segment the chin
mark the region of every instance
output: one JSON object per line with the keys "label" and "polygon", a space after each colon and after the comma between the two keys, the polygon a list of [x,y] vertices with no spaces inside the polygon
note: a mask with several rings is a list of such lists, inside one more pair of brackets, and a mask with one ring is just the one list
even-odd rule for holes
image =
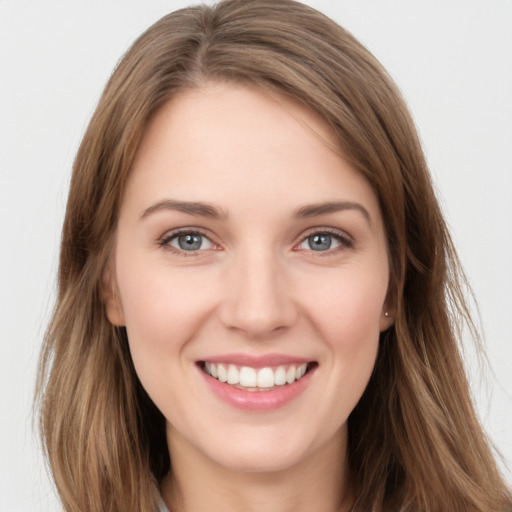
{"label": "chin", "polygon": [[238,433],[223,434],[223,442],[213,444],[220,449],[210,452],[210,457],[213,461],[227,469],[239,472],[266,473],[273,473],[289,469],[303,462],[310,457],[312,453],[318,450],[318,437],[312,436],[307,432],[290,432],[290,428],[276,430],[260,424],[260,428],[251,428],[249,433],[244,428]]}
{"label": "chin", "polygon": [[217,459],[218,463],[228,470],[244,473],[274,473],[287,470],[300,463],[305,457],[304,453],[295,449],[283,449],[282,448],[272,450],[248,449],[244,451],[232,452],[227,454],[225,453],[221,459]]}

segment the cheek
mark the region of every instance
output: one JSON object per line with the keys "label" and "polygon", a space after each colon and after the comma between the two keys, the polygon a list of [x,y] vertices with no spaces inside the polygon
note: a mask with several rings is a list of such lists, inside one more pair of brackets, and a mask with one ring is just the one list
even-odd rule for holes
{"label": "cheek", "polygon": [[306,308],[317,328],[325,334],[325,338],[337,346],[344,346],[348,349],[353,345],[355,350],[366,340],[378,340],[383,307],[387,291],[387,279],[386,272],[376,272],[364,267],[359,268],[349,267],[340,270],[336,275],[331,275],[329,280],[319,280],[305,284],[310,293],[302,292],[303,299],[310,305]]}
{"label": "cheek", "polygon": [[[155,368],[167,369],[180,363],[179,355],[186,349],[187,342],[193,338],[199,327],[214,306],[211,290],[211,280],[195,277],[191,279],[186,272],[174,272],[170,269],[158,267],[152,269],[141,265],[133,270],[133,258],[130,262],[130,269],[123,265],[123,261],[118,261],[118,273],[120,277],[118,286],[124,313],[131,353],[137,372],[154,373]],[[161,357],[169,354],[173,357]]]}
{"label": "cheek", "polygon": [[373,370],[379,345],[382,310],[387,290],[387,280],[369,272],[348,272],[339,279],[335,279],[321,287],[317,286],[309,301],[309,318],[327,346],[326,357],[323,363],[329,370],[329,384],[332,394],[344,398],[336,403],[338,417],[345,419],[357,403],[365,388]]}

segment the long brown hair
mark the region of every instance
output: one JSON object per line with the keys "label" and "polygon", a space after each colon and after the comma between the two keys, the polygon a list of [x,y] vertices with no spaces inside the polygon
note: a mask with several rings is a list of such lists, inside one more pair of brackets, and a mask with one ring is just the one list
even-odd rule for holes
{"label": "long brown hair", "polygon": [[164,418],[143,390],[133,369],[124,329],[114,328],[106,318],[102,298],[102,280],[115,234],[118,210],[129,171],[148,122],[152,115],[179,90],[198,87],[210,80],[232,81],[287,95],[321,115],[338,137],[340,151],[373,187],[379,199],[387,233],[391,265],[390,296],[396,307],[395,325],[381,336],[380,348],[373,376],[364,394],[349,419],[348,459],[355,498],[354,511],[488,512],[510,510],[512,500],[498,472],[491,451],[474,412],[459,348],[461,323],[472,325],[463,296],[464,279],[435,195],[413,122],[395,85],[374,57],[343,28],[313,9],[291,0],[226,0],[213,7],[192,7],[168,14],[145,32],[124,56],[107,85],[84,136],[75,161],[62,236],[56,309],[44,341],[38,384],[42,441],[59,494],[66,511],[108,512],[134,510],[153,512],[157,509],[158,481],[171,469],[166,443]]}

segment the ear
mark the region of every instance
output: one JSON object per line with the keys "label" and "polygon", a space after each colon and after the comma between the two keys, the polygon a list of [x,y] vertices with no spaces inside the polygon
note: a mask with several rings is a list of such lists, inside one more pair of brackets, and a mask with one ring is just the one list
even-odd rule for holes
{"label": "ear", "polygon": [[381,333],[386,331],[394,324],[396,316],[397,304],[397,294],[396,287],[394,284],[394,280],[390,273],[387,292],[382,308],[379,321],[379,329]]}
{"label": "ear", "polygon": [[119,292],[115,278],[109,264],[104,271],[102,278],[102,298],[105,305],[106,316],[113,325],[118,327],[125,326],[125,319]]}
{"label": "ear", "polygon": [[394,324],[395,318],[395,313],[396,313],[394,308],[390,307],[385,303],[381,312],[379,323],[379,328],[380,332],[383,332],[390,328]]}

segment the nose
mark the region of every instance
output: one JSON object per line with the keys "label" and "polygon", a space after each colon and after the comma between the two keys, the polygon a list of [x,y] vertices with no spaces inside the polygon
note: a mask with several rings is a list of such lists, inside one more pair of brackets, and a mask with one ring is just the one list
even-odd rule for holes
{"label": "nose", "polygon": [[269,254],[264,254],[260,253],[242,256],[229,268],[224,284],[225,296],[220,306],[219,315],[222,323],[228,329],[238,331],[248,338],[254,340],[268,339],[292,326],[298,315],[292,292],[285,277],[284,262],[279,262]]}

